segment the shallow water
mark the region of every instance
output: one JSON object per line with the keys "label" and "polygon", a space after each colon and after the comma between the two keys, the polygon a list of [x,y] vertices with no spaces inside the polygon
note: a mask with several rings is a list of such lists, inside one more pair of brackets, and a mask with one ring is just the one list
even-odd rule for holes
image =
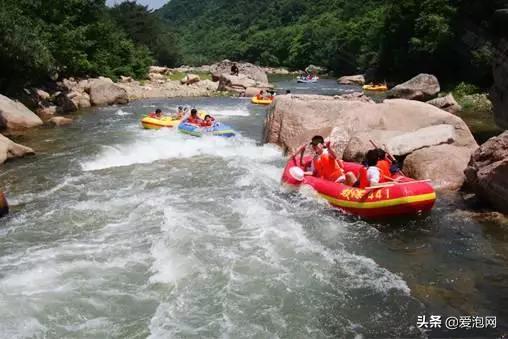
{"label": "shallow water", "polygon": [[[370,223],[338,213],[306,191],[297,194],[283,191],[279,186],[284,159],[279,149],[271,145],[261,145],[265,109],[244,99],[206,98],[200,99],[138,101],[122,107],[108,107],[80,114],[72,127],[56,129],[46,128],[23,137],[23,142],[39,151],[37,156],[6,163],[0,175],[0,183],[6,190],[13,212],[0,223],[0,338],[46,337],[99,338],[309,338],[420,337],[441,332],[426,333],[416,328],[417,315],[457,316],[462,315],[497,316],[497,331],[448,332],[447,336],[497,336],[507,332],[508,239],[500,224],[475,221],[452,197],[441,196],[433,214],[416,220],[399,220],[388,223]],[[140,129],[139,118],[156,107],[170,109],[181,103],[195,105],[234,127],[241,135],[235,139],[195,138],[168,130],[153,131]]]}

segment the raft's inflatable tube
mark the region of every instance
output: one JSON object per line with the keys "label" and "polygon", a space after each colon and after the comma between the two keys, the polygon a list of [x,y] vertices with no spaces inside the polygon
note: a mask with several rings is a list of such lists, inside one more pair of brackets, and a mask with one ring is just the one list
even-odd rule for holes
{"label": "raft's inflatable tube", "polygon": [[1,217],[8,214],[9,210],[8,204],[4,194],[1,191],[0,193],[0,217]]}
{"label": "raft's inflatable tube", "polygon": [[[436,199],[436,194],[432,186],[427,182],[418,181],[404,176],[398,176],[399,183],[392,185],[388,183],[382,185],[378,188],[374,187],[366,189],[355,188],[339,183],[332,182],[311,176],[297,177],[302,174],[302,170],[297,164],[295,160],[290,159],[283,173],[282,183],[294,187],[305,185],[313,187],[319,195],[328,201],[332,206],[351,214],[366,218],[376,219],[406,215],[418,215],[431,211]],[[350,171],[358,175],[361,164],[344,162],[345,172]],[[303,161],[309,161],[311,157],[306,157]],[[300,181],[296,179],[304,179]]]}
{"label": "raft's inflatable tube", "polygon": [[272,103],[273,99],[259,99],[255,96],[253,97],[252,97],[251,101],[253,104],[266,105],[270,105]]}
{"label": "raft's inflatable tube", "polygon": [[363,90],[370,91],[387,91],[388,89],[389,88],[385,85],[364,85],[363,88]]}
{"label": "raft's inflatable tube", "polygon": [[[154,118],[148,117],[150,116],[146,116],[142,118],[141,122],[142,126],[146,129],[172,128],[178,126],[182,120],[183,119],[179,119],[169,116],[164,116],[160,119]],[[205,115],[205,113],[204,112],[200,112],[199,111],[198,116],[203,119]]]}
{"label": "raft's inflatable tube", "polygon": [[225,137],[234,137],[237,133],[228,125],[217,122],[215,122],[213,126],[209,127],[202,127],[192,124],[186,122],[182,122],[178,127],[178,130],[182,133],[187,134],[198,137],[202,137],[204,135],[209,135]]}

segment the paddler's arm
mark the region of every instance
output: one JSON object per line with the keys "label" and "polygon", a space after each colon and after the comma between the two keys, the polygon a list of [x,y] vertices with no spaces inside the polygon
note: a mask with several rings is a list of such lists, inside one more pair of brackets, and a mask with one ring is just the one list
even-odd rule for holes
{"label": "paddler's arm", "polygon": [[300,166],[303,166],[302,160],[304,155],[305,150],[307,145],[305,144],[303,144],[297,149],[291,157],[295,162],[297,162],[297,158],[296,160],[297,155],[300,155]]}
{"label": "paddler's arm", "polygon": [[331,146],[331,142],[329,141],[328,140],[325,144],[326,147],[328,151],[328,154],[332,156],[331,157],[335,159],[341,168],[344,168],[343,160],[338,157],[337,156],[335,152]]}

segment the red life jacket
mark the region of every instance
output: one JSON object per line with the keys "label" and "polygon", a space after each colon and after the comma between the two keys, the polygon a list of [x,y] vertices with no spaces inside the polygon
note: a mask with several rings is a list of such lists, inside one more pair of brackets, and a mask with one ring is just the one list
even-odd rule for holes
{"label": "red life jacket", "polygon": [[199,117],[195,117],[195,118],[191,116],[189,116],[188,120],[187,118],[187,123],[194,124],[200,124],[201,120]]}
{"label": "red life jacket", "polygon": [[369,182],[367,174],[367,168],[364,166],[362,166],[359,171],[358,176],[359,184],[359,188],[363,188],[361,189],[368,187],[370,183]]}
{"label": "red life jacket", "polygon": [[152,112],[148,114],[148,117],[156,119],[160,119],[155,112]]}

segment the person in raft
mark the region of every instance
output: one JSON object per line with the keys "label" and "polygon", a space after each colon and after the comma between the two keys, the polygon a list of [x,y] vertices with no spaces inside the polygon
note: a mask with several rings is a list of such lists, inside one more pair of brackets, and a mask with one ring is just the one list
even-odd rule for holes
{"label": "person in raft", "polygon": [[186,122],[191,124],[198,125],[199,125],[204,121],[200,118],[199,118],[197,110],[194,107],[191,111],[190,115],[186,120]]}
{"label": "person in raft", "polygon": [[266,99],[266,98],[265,94],[263,90],[261,90],[256,96],[257,100],[262,100]]}
{"label": "person in raft", "polygon": [[[384,181],[382,175],[382,170],[378,167],[379,155],[378,151],[375,149],[369,150],[366,154],[365,158],[366,162],[366,171],[364,171],[366,178],[362,178],[363,171],[360,171],[360,178],[359,180],[360,186],[362,189],[365,184],[369,186],[375,186]],[[365,183],[362,185],[362,181]]]}
{"label": "person in raft", "polygon": [[[311,175],[325,180],[347,184],[352,186],[357,180],[353,173],[349,172],[345,174],[342,160],[338,158],[333,150],[330,146],[330,142],[329,141],[325,144],[323,136],[315,135],[312,139],[310,144],[314,153],[313,158],[305,163],[299,164],[303,167],[305,175]],[[293,156],[294,160],[299,153],[300,155],[300,159],[303,159],[303,155],[308,144],[303,144]]]}
{"label": "person in raft", "polygon": [[148,117],[156,119],[161,119],[162,117],[162,111],[160,109],[156,109],[155,112],[152,112],[148,114]]}
{"label": "person in raft", "polygon": [[178,106],[176,113],[173,117],[174,118],[179,120],[184,118],[188,111],[188,107]]}
{"label": "person in raft", "polygon": [[233,63],[233,65],[231,67],[231,75],[235,75],[238,76],[239,74],[239,70],[236,64],[237,63]]}
{"label": "person in raft", "polygon": [[200,124],[201,127],[209,127],[213,126],[213,124],[215,120],[212,116],[208,115],[206,115]]}

